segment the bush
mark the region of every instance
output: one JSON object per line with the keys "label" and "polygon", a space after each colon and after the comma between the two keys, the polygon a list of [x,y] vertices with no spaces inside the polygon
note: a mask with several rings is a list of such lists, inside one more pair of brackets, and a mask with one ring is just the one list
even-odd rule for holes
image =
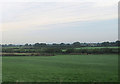
{"label": "bush", "polygon": [[71,48],[73,49],[68,49],[67,48],[66,53],[74,53],[75,51],[75,49]]}
{"label": "bush", "polygon": [[58,48],[49,48],[45,50],[44,53],[62,53],[62,50]]}

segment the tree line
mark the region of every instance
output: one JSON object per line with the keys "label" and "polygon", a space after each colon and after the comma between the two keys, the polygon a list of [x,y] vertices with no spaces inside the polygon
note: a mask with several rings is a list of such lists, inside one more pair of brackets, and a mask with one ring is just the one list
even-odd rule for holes
{"label": "tree line", "polygon": [[12,55],[15,53],[17,53],[17,55],[19,55],[18,53],[22,53],[23,54],[19,54],[24,56],[25,54],[27,56],[29,53],[29,56],[41,56],[44,55],[42,56],[47,55],[64,54],[75,54],[73,55],[80,54],[88,54],[86,55],[91,54],[119,54],[120,48],[102,48],[88,49],[81,49],[69,48],[65,50],[63,50],[59,48],[47,48],[40,50],[42,49],[27,49],[21,48],[23,49],[16,49],[18,50],[11,48],[7,48],[2,50],[3,54],[5,53],[9,53],[4,55],[9,55],[7,56]]}
{"label": "tree line", "polygon": [[114,42],[109,42],[95,43],[85,43],[75,42],[71,44],[69,43],[59,43],[61,44],[53,43],[54,44],[41,43],[29,44],[27,43],[23,45],[7,44],[0,45],[0,46],[5,47],[22,47],[31,48],[35,47],[33,48],[47,47],[58,47],[56,48],[60,47],[63,48],[68,47],[72,47],[70,48],[75,47],[75,48],[84,47],[109,47],[116,46],[120,46],[120,41],[118,40]]}

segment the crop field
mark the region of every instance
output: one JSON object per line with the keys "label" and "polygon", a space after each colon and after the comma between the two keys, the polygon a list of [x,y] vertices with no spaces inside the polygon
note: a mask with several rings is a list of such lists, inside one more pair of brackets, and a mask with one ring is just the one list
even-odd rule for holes
{"label": "crop field", "polygon": [[112,54],[108,55],[108,54],[101,55],[103,54],[98,54],[100,55],[65,55],[47,56],[16,56],[18,57],[12,56],[10,57],[6,56],[2,58],[3,60],[2,64],[3,82],[109,82],[117,82],[118,76],[118,55]]}

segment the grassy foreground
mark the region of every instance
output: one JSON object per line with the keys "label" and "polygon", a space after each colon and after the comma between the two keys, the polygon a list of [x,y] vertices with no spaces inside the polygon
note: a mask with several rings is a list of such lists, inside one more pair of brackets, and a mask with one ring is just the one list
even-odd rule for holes
{"label": "grassy foreground", "polygon": [[31,56],[25,57],[27,56],[13,57],[15,56],[9,57],[3,57],[3,69],[2,67],[3,73],[3,82],[42,82],[109,82],[109,81],[113,82],[117,82],[118,75],[118,55],[59,55],[55,56],[47,56],[49,57],[43,56]]}

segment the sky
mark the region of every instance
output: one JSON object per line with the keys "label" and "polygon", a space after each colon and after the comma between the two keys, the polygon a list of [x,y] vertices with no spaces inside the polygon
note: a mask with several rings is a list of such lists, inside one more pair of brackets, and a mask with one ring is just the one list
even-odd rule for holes
{"label": "sky", "polygon": [[75,0],[55,1],[53,0],[48,2],[47,0],[43,1],[33,0],[35,1],[29,0],[31,1],[19,1],[11,0],[13,1],[5,0],[7,1],[2,1],[0,8],[0,31],[2,34],[2,43],[5,44],[17,44],[34,43],[38,43],[36,42],[43,43],[72,43],[78,41],[82,43],[83,42],[97,42],[110,41],[114,41],[118,40],[118,0]]}

